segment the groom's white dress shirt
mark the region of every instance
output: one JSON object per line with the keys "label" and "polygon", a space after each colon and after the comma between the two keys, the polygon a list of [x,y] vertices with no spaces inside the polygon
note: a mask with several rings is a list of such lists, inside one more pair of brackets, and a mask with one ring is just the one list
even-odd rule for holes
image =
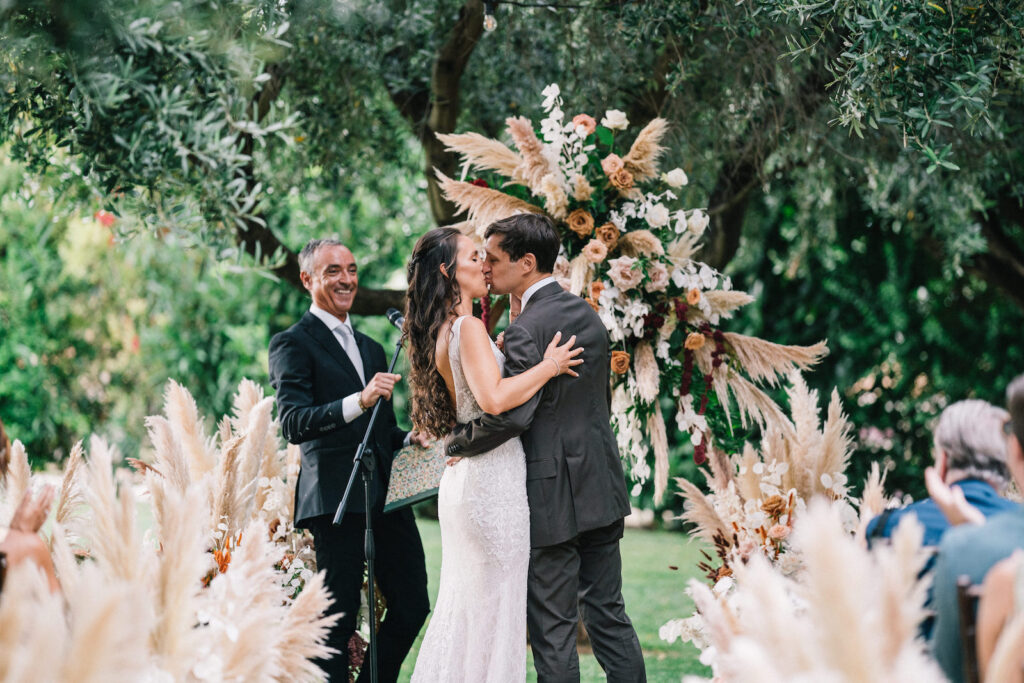
{"label": "groom's white dress shirt", "polygon": [[557,282],[553,276],[548,276],[536,282],[529,287],[527,289],[523,294],[521,302],[522,308],[525,308],[529,300],[536,291],[549,284]]}

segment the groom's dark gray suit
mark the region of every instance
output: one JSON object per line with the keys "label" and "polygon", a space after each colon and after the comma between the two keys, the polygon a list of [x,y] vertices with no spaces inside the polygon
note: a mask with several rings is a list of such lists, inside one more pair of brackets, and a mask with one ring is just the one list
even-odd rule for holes
{"label": "groom's dark gray suit", "polygon": [[522,406],[501,415],[486,415],[470,423],[458,426],[448,440],[448,454],[472,457],[520,434],[526,455],[527,481],[531,529],[531,556],[528,592],[528,622],[538,679],[541,683],[579,680],[576,636],[578,615],[582,615],[596,656],[611,681],[646,681],[639,641],[625,610],[621,592],[621,563],[619,547],[624,517],[630,510],[621,461],[610,423],[609,347],[606,329],[588,303],[551,282],[534,293],[515,322],[504,332],[505,376],[517,375],[542,361],[544,350],[556,332],[577,336],[576,345],[584,347],[578,378],[560,374]]}

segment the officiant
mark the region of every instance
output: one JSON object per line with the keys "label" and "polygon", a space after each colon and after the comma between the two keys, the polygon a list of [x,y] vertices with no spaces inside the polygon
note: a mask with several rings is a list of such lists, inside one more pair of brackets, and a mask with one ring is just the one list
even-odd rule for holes
{"label": "officiant", "polygon": [[[347,682],[349,663],[349,641],[356,628],[363,580],[365,512],[363,485],[354,485],[340,526],[331,523],[352,470],[353,459],[367,427],[372,407],[379,397],[383,401],[370,442],[378,464],[371,495],[376,546],[376,581],[388,605],[377,639],[379,681],[396,681],[403,662],[429,612],[424,552],[411,508],[383,514],[383,507],[394,450],[412,442],[427,446],[425,436],[398,428],[391,402],[393,387],[402,377],[387,372],[387,359],[381,345],[356,329],[349,313],[358,290],[358,267],[352,252],[337,240],[325,239],[308,242],[299,254],[300,277],[312,300],[308,311],[296,324],[272,338],[269,348],[269,375],[277,397],[279,420],[286,439],[301,448],[301,468],[296,487],[294,524],[298,528],[309,528],[314,538],[317,566],[326,572],[326,583],[335,600],[330,612],[343,614],[329,636],[328,645],[338,651],[331,659],[317,661],[332,682]],[[363,670],[358,680],[369,680],[369,671]]]}

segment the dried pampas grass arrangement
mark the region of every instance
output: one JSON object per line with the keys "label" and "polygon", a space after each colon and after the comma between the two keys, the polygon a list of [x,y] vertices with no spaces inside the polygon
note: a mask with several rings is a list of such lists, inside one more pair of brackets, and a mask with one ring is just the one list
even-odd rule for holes
{"label": "dried pampas grass arrangement", "polygon": [[[202,417],[186,388],[171,382],[165,395],[165,414],[147,419],[155,466],[135,461],[139,474],[115,468],[120,459],[115,449],[94,436],[87,451],[76,445],[64,471],[50,540],[54,565],[63,592],[51,594],[44,576],[30,564],[17,567],[8,576],[0,606],[0,680],[136,681],[141,680],[312,680],[323,674],[311,660],[329,654],[325,636],[336,618],[322,616],[331,602],[320,575],[314,574],[310,546],[291,526],[294,482],[298,469],[298,448],[283,448],[270,400],[255,383],[243,382],[236,396],[232,416],[221,421],[215,437],[207,437]],[[6,506],[32,484],[23,448],[18,447],[1,501]],[[148,502],[155,523],[145,536],[140,528],[138,507]]]}

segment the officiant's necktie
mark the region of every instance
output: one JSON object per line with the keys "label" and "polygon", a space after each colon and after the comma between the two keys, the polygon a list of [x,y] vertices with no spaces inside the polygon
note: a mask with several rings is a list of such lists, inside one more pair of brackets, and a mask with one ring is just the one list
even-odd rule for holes
{"label": "officiant's necktie", "polygon": [[354,333],[352,329],[349,325],[342,324],[337,327],[338,336],[342,346],[347,354],[364,386],[366,383],[362,360],[356,343],[354,337]]}

